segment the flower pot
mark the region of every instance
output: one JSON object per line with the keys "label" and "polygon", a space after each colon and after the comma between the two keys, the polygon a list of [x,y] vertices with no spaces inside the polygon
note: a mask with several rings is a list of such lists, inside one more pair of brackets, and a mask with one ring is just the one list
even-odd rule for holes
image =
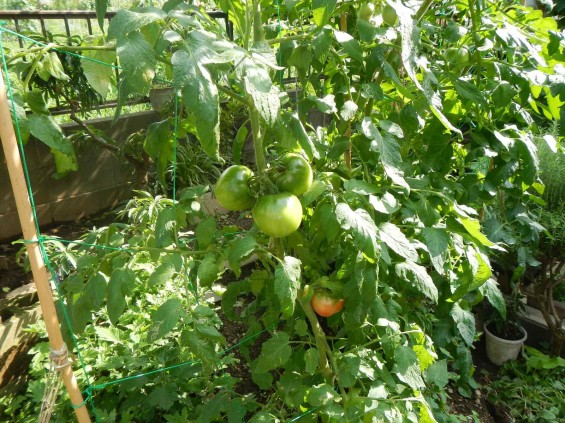
{"label": "flower pot", "polygon": [[150,103],[153,109],[158,112],[161,112],[167,109],[168,105],[172,102],[174,96],[174,92],[172,87],[165,87],[161,88],[153,88],[150,90],[149,97]]}
{"label": "flower pot", "polygon": [[518,340],[509,340],[497,337],[489,331],[487,324],[484,328],[486,339],[486,348],[487,356],[492,363],[499,366],[507,361],[516,359],[520,351],[523,347],[524,343],[527,338],[527,333],[524,328],[519,327],[523,334],[522,338]]}

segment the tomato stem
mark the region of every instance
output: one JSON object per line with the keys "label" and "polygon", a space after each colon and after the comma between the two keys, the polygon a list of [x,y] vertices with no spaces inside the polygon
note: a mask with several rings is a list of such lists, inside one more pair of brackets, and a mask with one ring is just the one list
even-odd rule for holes
{"label": "tomato stem", "polygon": [[250,109],[250,119],[251,123],[252,131],[253,142],[255,155],[256,165],[258,173],[262,173],[266,168],[266,161],[263,149],[262,135],[260,123],[260,118],[258,110],[253,106]]}

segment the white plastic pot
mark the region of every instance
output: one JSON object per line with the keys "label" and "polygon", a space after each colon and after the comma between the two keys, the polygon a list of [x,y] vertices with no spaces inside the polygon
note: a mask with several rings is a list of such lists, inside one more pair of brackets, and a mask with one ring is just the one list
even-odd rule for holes
{"label": "white plastic pot", "polygon": [[523,334],[522,338],[518,340],[509,340],[497,337],[489,331],[487,323],[484,328],[486,339],[486,348],[487,356],[492,363],[499,366],[507,361],[516,359],[522,348],[527,337],[527,333],[524,328],[519,327]]}

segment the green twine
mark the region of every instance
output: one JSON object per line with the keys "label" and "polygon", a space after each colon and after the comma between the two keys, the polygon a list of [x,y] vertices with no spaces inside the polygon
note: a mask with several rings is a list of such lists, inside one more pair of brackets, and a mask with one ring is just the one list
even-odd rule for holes
{"label": "green twine", "polygon": [[322,406],[318,406],[314,408],[309,410],[298,416],[287,422],[288,423],[292,423],[297,421],[308,415],[313,413],[318,410]]}
{"label": "green twine", "polygon": [[[121,69],[119,66],[88,57],[82,55],[67,51],[63,49],[52,48],[52,50],[78,58],[82,60],[86,60],[103,65],[111,67],[115,69]],[[6,28],[2,27],[3,23],[0,23],[0,32],[6,32],[10,34],[23,39],[34,44],[44,47],[48,47],[48,44],[42,42],[31,38]],[[3,49],[2,54],[4,55]]]}
{"label": "green twine", "polygon": [[[278,33],[277,37],[280,38],[282,29],[281,23],[280,10],[279,0],[276,0],[277,13],[278,19]],[[280,43],[279,46],[278,65],[281,66],[282,62],[282,46]],[[279,70],[279,77],[280,81],[279,82],[281,87],[283,87],[283,70]]]}
{"label": "green twine", "polygon": [[174,97],[174,106],[175,110],[174,123],[174,134],[173,157],[173,204],[177,203],[176,202],[176,185],[177,163],[177,155],[178,133],[178,95],[175,90]]}

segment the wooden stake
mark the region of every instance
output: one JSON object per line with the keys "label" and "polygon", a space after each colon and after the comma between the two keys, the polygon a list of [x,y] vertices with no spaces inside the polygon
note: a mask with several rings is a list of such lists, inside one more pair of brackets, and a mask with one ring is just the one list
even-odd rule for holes
{"label": "wooden stake", "polygon": [[[24,239],[37,242],[38,236],[32,211],[16,137],[12,123],[3,73],[0,68],[0,136],[8,169]],[[47,332],[52,350],[59,351],[64,348],[64,344],[49,282],[49,277],[38,242],[27,243],[27,250],[34,280],[36,286],[42,313],[46,326]],[[83,398],[70,364],[61,369],[61,376],[71,399],[71,403],[76,406],[75,412],[79,423],[86,423],[91,421],[86,407],[83,402]]]}

